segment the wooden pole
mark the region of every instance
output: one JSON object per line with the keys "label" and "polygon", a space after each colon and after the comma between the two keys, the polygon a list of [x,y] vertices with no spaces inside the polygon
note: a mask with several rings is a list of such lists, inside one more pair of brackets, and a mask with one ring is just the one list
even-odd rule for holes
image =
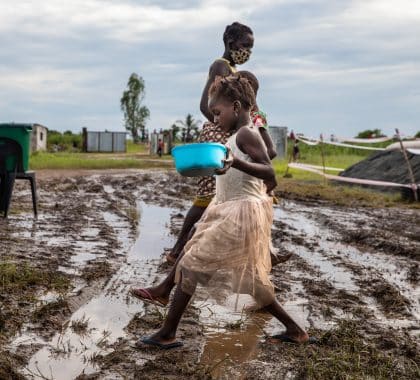
{"label": "wooden pole", "polygon": [[417,186],[411,164],[408,158],[407,153],[402,141],[398,128],[395,129],[398,140],[399,140],[402,152],[408,167],[409,174],[411,179],[412,187],[413,192],[415,201],[418,201]]}
{"label": "wooden pole", "polygon": [[324,184],[326,183],[326,179],[325,174],[326,174],[325,167],[325,161],[323,145],[323,136],[324,135],[320,134],[320,144],[322,160],[323,169],[324,177]]}
{"label": "wooden pole", "polygon": [[[289,157],[289,158],[285,174],[284,174],[283,178],[288,178],[289,174],[288,173],[289,169],[289,165],[292,160],[293,154],[293,146]],[[292,141],[295,141],[295,139],[292,139]],[[286,140],[287,142],[287,138],[286,136]]]}

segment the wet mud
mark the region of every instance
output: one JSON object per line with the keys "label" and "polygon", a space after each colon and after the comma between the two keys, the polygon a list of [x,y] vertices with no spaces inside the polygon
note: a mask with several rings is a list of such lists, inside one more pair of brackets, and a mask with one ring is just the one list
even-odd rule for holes
{"label": "wet mud", "polygon": [[253,300],[241,295],[240,307],[234,310],[234,300],[220,298],[218,293],[199,288],[181,323],[178,336],[184,343],[183,347],[168,351],[134,345],[140,337],[151,334],[164,320],[168,309],[142,303],[128,295],[129,287],[156,283],[166,275],[170,268],[165,262],[163,252],[174,243],[194,194],[194,181],[180,177],[172,171],[127,171],[71,173],[39,176],[39,216],[36,221],[31,214],[29,189],[17,183],[9,219],[0,221],[0,277],[2,289],[0,297],[0,379],[31,379],[300,379],[395,378],[410,379],[419,377],[420,289],[418,285],[420,252],[420,219],[418,209],[343,207],[312,199],[283,198],[276,207],[272,233],[273,245],[281,254],[292,253],[291,259],[272,268],[272,277],[277,296],[288,312],[318,340],[317,344],[300,346],[272,341],[267,337],[282,331],[283,327],[269,315],[258,311],[244,311]]}

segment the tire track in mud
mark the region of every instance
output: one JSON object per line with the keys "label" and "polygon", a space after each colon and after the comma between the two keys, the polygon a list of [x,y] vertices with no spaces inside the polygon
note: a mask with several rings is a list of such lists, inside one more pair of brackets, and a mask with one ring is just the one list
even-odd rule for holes
{"label": "tire track in mud", "polygon": [[[139,335],[148,335],[160,325],[167,311],[149,305],[145,306],[126,297],[128,289],[136,280],[148,285],[165,275],[165,266],[158,267],[159,259],[154,258],[129,265],[122,265],[129,250],[128,246],[135,240],[137,213],[135,205],[140,199],[148,204],[183,209],[194,193],[191,183],[171,174],[156,172],[125,175],[98,175],[60,181],[47,181],[42,191],[44,215],[35,232],[30,235],[30,223],[20,216],[22,223],[27,223],[12,239],[24,236],[14,254],[22,255],[24,245],[40,236],[52,245],[45,244],[48,252],[40,255],[47,262],[56,251],[59,256],[55,268],[62,264],[77,270],[68,274],[76,287],[73,295],[67,298],[73,314],[56,339],[56,350],[49,350],[59,356],[68,353],[72,339],[84,340],[74,329],[86,322],[85,330],[91,333],[90,343],[73,349],[78,356],[86,359],[93,378],[187,378],[195,379],[241,377],[268,379],[281,378],[287,374],[292,378],[300,371],[291,364],[279,363],[278,348],[259,343],[264,335],[279,331],[281,327],[265,314],[232,313],[227,305],[218,306],[207,292],[199,291],[181,324],[179,335],[187,344],[180,350],[162,353],[152,349],[139,350],[132,347]],[[363,217],[361,211],[329,206],[325,204],[310,206],[294,202],[284,202],[280,211],[276,211],[276,220],[273,230],[273,243],[280,250],[295,253],[288,263],[281,264],[273,269],[273,281],[286,309],[304,325],[314,331],[328,331],[344,322],[363,317],[367,322],[362,331],[373,336],[383,327],[396,325],[410,327],[418,314],[417,284],[409,281],[410,269],[417,263],[411,254],[395,256],[395,251],[368,239],[358,240],[346,231],[365,229],[367,225],[377,230],[382,227],[378,218],[384,211],[370,211]],[[107,319],[108,308],[102,309],[101,318],[85,321],[91,310],[108,303],[123,311],[114,332],[103,334],[101,327]],[[69,253],[80,252],[79,239],[86,242],[90,253],[95,252],[95,259],[86,262],[86,267],[82,272]],[[384,288],[386,293],[404,296],[407,300],[388,313],[386,304],[377,303]],[[407,245],[414,241],[412,232],[402,232],[410,228],[399,225],[395,233],[401,235],[399,253],[411,252]],[[176,234],[183,220],[178,211],[174,211],[170,223],[164,229]],[[49,331],[48,337],[70,316],[67,311]],[[94,244],[96,240],[104,241],[108,239],[109,249]],[[22,344],[20,350],[24,358],[30,356],[35,349],[25,351]],[[103,271],[105,283],[96,280]],[[64,241],[54,242],[56,236],[64,237]],[[386,230],[393,226],[387,221],[384,225]],[[274,364],[279,368],[273,372],[269,370]],[[36,347],[47,344],[43,339]],[[223,356],[227,350],[231,355],[227,358]],[[107,262],[112,268],[105,268]]]}
{"label": "tire track in mud", "polygon": [[[362,252],[357,248],[343,242],[343,236],[330,229],[326,228],[318,214],[312,210],[307,210],[311,217],[307,218],[304,211],[297,219],[292,205],[290,212],[284,210],[283,217],[287,222],[286,233],[292,236],[288,239],[295,243],[300,242],[299,246],[294,245],[295,252],[313,267],[318,267],[325,280],[330,282],[334,287],[358,296],[362,304],[368,305],[377,317],[388,324],[396,324],[400,318],[403,323],[411,322],[414,327],[420,315],[419,298],[419,289],[414,286],[407,281],[407,274],[412,262],[410,258],[395,257],[379,252]],[[321,210],[329,213],[328,225],[336,225],[336,230],[345,231],[349,228],[349,222],[342,223],[335,219],[334,210]],[[381,288],[384,288],[384,293],[390,293],[395,302],[391,305],[383,300]],[[364,217],[348,211],[345,217],[356,222]],[[286,241],[281,245],[290,251],[294,248]],[[299,239],[302,235],[296,236],[296,231],[302,231],[305,238]],[[397,318],[388,320],[383,313]],[[314,223],[313,219],[320,219],[321,223]],[[379,304],[372,304],[372,298],[379,302]]]}

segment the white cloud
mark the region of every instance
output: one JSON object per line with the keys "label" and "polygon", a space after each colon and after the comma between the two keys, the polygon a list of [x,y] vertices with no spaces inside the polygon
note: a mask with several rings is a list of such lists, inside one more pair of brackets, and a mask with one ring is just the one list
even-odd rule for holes
{"label": "white cloud", "polygon": [[189,112],[200,118],[198,106],[209,63],[223,51],[222,36],[225,25],[237,20],[248,24],[255,30],[256,44],[252,60],[243,68],[255,71],[262,85],[259,97],[274,124],[290,124],[302,129],[318,124],[360,125],[362,115],[377,128],[397,122],[414,130],[420,118],[417,104],[420,85],[418,37],[420,33],[420,3],[415,1],[367,0],[339,1],[317,0],[208,0],[175,2],[168,7],[164,1],[112,0],[77,0],[66,2],[59,0],[47,0],[40,2],[18,0],[0,3],[0,97],[3,117],[7,119],[32,118],[60,129],[86,123],[95,128],[120,122],[119,97],[131,72],[138,72],[146,81],[146,103],[153,113],[149,124],[151,128],[165,127]]}
{"label": "white cloud", "polygon": [[17,27],[20,33],[36,36],[82,36],[86,31],[95,30],[102,31],[107,38],[118,40],[125,43],[153,38],[156,32],[161,38],[170,32],[172,38],[176,35],[185,37],[184,33],[229,22],[245,17],[258,8],[278,3],[274,0],[240,1],[229,3],[225,1],[203,1],[182,9],[164,7],[153,5],[144,5],[140,2],[129,2],[125,1],[113,2],[106,2],[98,0],[74,0],[66,3],[60,0],[46,0],[40,3],[31,1],[19,1],[1,5],[0,12],[0,32],[15,31]]}

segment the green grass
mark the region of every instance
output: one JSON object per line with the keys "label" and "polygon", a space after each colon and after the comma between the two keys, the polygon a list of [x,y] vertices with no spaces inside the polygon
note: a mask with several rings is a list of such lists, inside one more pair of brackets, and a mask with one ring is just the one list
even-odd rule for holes
{"label": "green grass", "polygon": [[31,155],[30,162],[30,167],[32,170],[53,169],[115,169],[138,168],[169,167],[168,162],[168,158],[161,159],[162,163],[155,161],[158,157],[150,156],[146,156],[143,158],[139,158],[135,155],[123,154],[97,154],[75,153],[62,152],[56,153],[38,152]]}
{"label": "green grass", "polygon": [[[300,154],[298,162],[302,163],[322,166],[323,162],[322,155],[323,152],[325,166],[346,169],[375,153],[375,151],[360,150],[358,149],[342,147],[324,144],[321,148],[320,144],[316,146],[311,146],[301,143],[299,144]],[[305,181],[316,181],[323,182],[322,177],[316,174],[297,169],[289,168],[288,174],[291,174],[291,178]],[[286,173],[287,167],[293,145],[289,141],[287,157],[284,159],[276,159],[272,162],[277,176],[281,177]],[[337,174],[337,171],[326,171],[330,174]],[[382,144],[371,144],[380,147]]]}
{"label": "green grass", "polygon": [[[315,173],[297,169],[289,168],[287,178],[284,177],[286,172],[292,146],[290,143],[287,159],[277,159],[273,161],[273,166],[277,177],[278,187],[281,195],[288,198],[297,199],[316,200],[320,199],[329,201],[338,205],[349,206],[375,207],[408,206],[411,208],[416,208],[420,207],[420,203],[410,203],[402,200],[400,193],[396,192],[391,193],[387,193],[372,189],[359,186],[351,186],[343,184],[339,184],[326,180],[322,176]],[[328,145],[324,145],[323,150],[325,162],[325,166],[346,169],[375,153],[375,151],[365,151]],[[322,166],[321,146],[310,146],[300,143],[300,155],[299,162],[304,163]],[[325,171],[329,174],[337,175],[338,171]]]}
{"label": "green grass", "polygon": [[4,293],[15,291],[20,291],[31,287],[44,286],[50,289],[54,289],[60,291],[66,290],[70,284],[67,278],[55,272],[50,272],[33,267],[26,263],[21,264],[8,261],[0,263],[0,287]]}
{"label": "green grass", "polygon": [[143,143],[136,144],[131,140],[127,140],[127,153],[130,154],[136,153],[139,154],[149,154],[149,149],[147,145]]}
{"label": "green grass", "polygon": [[[289,199],[312,201],[316,202],[319,200],[327,201],[340,206],[359,207],[391,207],[396,206],[401,207],[420,208],[420,203],[412,203],[402,200],[400,193],[384,193],[376,190],[354,186],[349,186],[323,181],[322,177],[309,173],[305,180],[292,179],[279,176],[277,178],[279,196]],[[313,175],[313,179],[309,179],[309,175]]]}
{"label": "green grass", "polygon": [[321,380],[328,379],[346,380],[353,379],[412,379],[419,378],[420,372],[418,365],[419,356],[415,341],[408,335],[402,335],[396,330],[389,328],[384,334],[377,330],[372,336],[367,335],[363,329],[365,321],[342,320],[335,329],[325,332],[316,332],[321,335],[319,345],[308,346],[302,345],[283,345],[281,354],[284,359],[293,361],[298,364],[296,378],[301,379]]}

